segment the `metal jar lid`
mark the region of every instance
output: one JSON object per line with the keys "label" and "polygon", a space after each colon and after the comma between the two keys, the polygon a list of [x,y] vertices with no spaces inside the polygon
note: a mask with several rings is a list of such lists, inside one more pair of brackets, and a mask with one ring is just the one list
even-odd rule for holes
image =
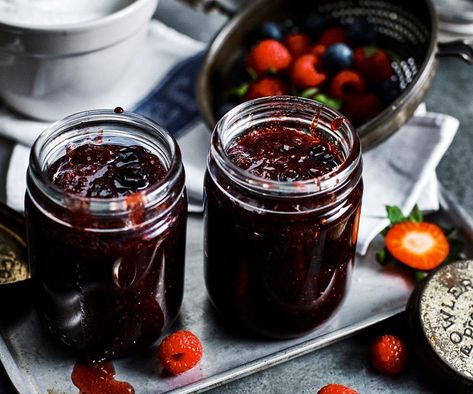
{"label": "metal jar lid", "polygon": [[31,272],[27,256],[25,229],[24,219],[22,215],[0,203],[0,286],[24,281],[31,278]]}
{"label": "metal jar lid", "polygon": [[473,260],[463,260],[442,266],[427,277],[416,289],[411,296],[407,310],[408,317],[413,346],[412,353],[416,355],[431,378],[436,380],[452,393],[473,393]]}

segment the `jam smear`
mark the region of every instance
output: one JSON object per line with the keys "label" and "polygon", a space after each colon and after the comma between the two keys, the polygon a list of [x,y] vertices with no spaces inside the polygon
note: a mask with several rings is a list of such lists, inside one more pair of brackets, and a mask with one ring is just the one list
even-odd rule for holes
{"label": "jam smear", "polygon": [[74,367],[71,377],[74,385],[80,389],[80,394],[134,394],[135,392],[133,388],[129,383],[117,381],[115,379],[115,368],[111,362],[107,362],[87,365],[80,362],[77,362]]}
{"label": "jam smear", "polygon": [[120,114],[124,113],[124,109],[121,107],[119,106],[115,108],[114,111],[115,113]]}
{"label": "jam smear", "polygon": [[87,143],[80,146],[67,149],[67,154],[55,162],[48,171],[48,177],[65,192],[91,198],[112,198],[130,195],[146,188],[158,182],[166,176],[166,170],[159,158],[141,146],[125,146],[109,144],[99,144]]}
{"label": "jam smear", "polygon": [[300,181],[314,179],[336,170],[343,160],[341,153],[336,147],[316,135],[286,126],[277,125],[277,126],[256,127],[232,143],[227,152],[230,159],[238,166],[256,176],[267,179],[278,181]]}

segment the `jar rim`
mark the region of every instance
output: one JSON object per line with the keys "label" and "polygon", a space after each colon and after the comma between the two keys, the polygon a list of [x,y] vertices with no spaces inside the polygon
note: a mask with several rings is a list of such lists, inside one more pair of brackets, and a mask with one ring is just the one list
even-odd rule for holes
{"label": "jar rim", "polygon": [[[314,100],[292,96],[271,96],[248,101],[237,106],[224,115],[216,125],[212,134],[209,158],[213,155],[218,166],[235,182],[242,186],[264,194],[295,195],[315,195],[331,190],[346,182],[361,162],[361,144],[358,134],[346,117],[337,111]],[[281,117],[279,121],[298,119],[290,116],[295,108],[303,111],[314,120],[320,124],[323,116],[329,120],[343,119],[340,126],[332,132],[337,132],[340,139],[345,139],[347,152],[342,163],[334,170],[321,176],[305,180],[288,182],[262,178],[238,166],[228,157],[226,147],[221,136],[225,131],[240,122],[239,128],[248,130],[255,119],[255,114],[260,112],[264,116],[264,112],[283,111],[286,115]]]}
{"label": "jar rim", "polygon": [[[65,201],[72,202],[80,206],[87,206],[91,213],[107,212],[112,213],[119,213],[128,212],[131,208],[129,203],[130,197],[140,194],[144,200],[143,209],[161,202],[176,183],[183,172],[181,154],[177,143],[173,136],[157,123],[141,115],[131,112],[116,112],[110,109],[97,109],[79,112],[66,117],[54,123],[44,130],[36,140],[31,149],[28,173],[35,185],[45,195],[56,204],[63,205]],[[169,152],[168,163],[165,176],[157,182],[144,189],[128,195],[108,198],[87,197],[72,193],[66,192],[53,182],[43,170],[41,159],[42,150],[49,144],[61,142],[61,134],[69,130],[83,130],[93,126],[98,126],[113,123],[120,131],[120,125],[124,126],[140,128],[145,131],[150,140],[162,140]],[[128,135],[128,139],[139,141],[138,136]],[[103,132],[107,132],[105,126]]]}

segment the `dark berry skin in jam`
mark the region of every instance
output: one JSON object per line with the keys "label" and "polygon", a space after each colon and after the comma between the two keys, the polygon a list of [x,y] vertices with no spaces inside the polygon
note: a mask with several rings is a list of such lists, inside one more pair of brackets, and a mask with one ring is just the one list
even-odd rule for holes
{"label": "dark berry skin in jam", "polygon": [[[336,208],[328,207],[334,199],[334,192],[316,196],[302,196],[283,199],[274,195],[265,197],[257,196],[220,175],[211,164],[205,182],[207,198],[206,205],[205,273],[207,289],[212,302],[221,315],[235,324],[262,335],[278,338],[297,337],[312,330],[332,315],[343,299],[353,265],[363,182],[357,182],[349,195]],[[336,170],[345,158],[339,147],[318,135],[276,124],[249,130],[227,147],[227,155],[233,163],[259,177],[284,182],[294,182],[313,179]],[[302,207],[309,207],[308,212],[297,213]]]}
{"label": "dark berry skin in jam", "polygon": [[172,324],[178,314],[183,294],[186,217],[187,203],[185,193],[179,197],[175,206],[163,219],[155,219],[165,207],[158,205],[145,211],[142,194],[146,189],[164,178],[167,171],[158,157],[142,147],[87,143],[77,147],[68,147],[67,154],[53,163],[48,172],[48,178],[62,190],[74,196],[101,198],[124,197],[131,213],[122,216],[104,215],[99,218],[90,214],[85,206],[72,205],[70,209],[58,208],[36,193],[30,181],[29,188],[36,201],[47,208],[52,215],[45,215],[27,193],[26,206],[30,251],[38,287],[38,308],[42,319],[54,336],[75,349],[88,360],[97,361],[127,354],[150,345]]}

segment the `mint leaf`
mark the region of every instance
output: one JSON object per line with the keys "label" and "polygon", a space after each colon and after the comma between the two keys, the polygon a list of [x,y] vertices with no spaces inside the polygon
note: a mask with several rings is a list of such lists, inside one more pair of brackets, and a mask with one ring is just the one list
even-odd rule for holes
{"label": "mint leaf", "polygon": [[239,98],[245,96],[249,89],[250,85],[249,83],[243,83],[242,85],[235,87],[229,90],[225,93],[225,97],[233,97],[235,96]]}
{"label": "mint leaf", "polygon": [[408,220],[412,222],[420,223],[423,222],[423,215],[419,208],[417,204],[416,204],[413,209],[409,215]]}
{"label": "mint leaf", "polygon": [[390,220],[391,225],[392,225],[405,221],[406,219],[403,214],[400,208],[396,206],[386,206],[387,215],[389,220]]}
{"label": "mint leaf", "polygon": [[334,99],[324,94],[318,94],[313,98],[317,101],[333,109],[338,110],[341,108],[342,102],[341,100]]}
{"label": "mint leaf", "polygon": [[310,88],[305,90],[300,93],[300,96],[306,98],[311,98],[317,94],[319,90],[318,88]]}

